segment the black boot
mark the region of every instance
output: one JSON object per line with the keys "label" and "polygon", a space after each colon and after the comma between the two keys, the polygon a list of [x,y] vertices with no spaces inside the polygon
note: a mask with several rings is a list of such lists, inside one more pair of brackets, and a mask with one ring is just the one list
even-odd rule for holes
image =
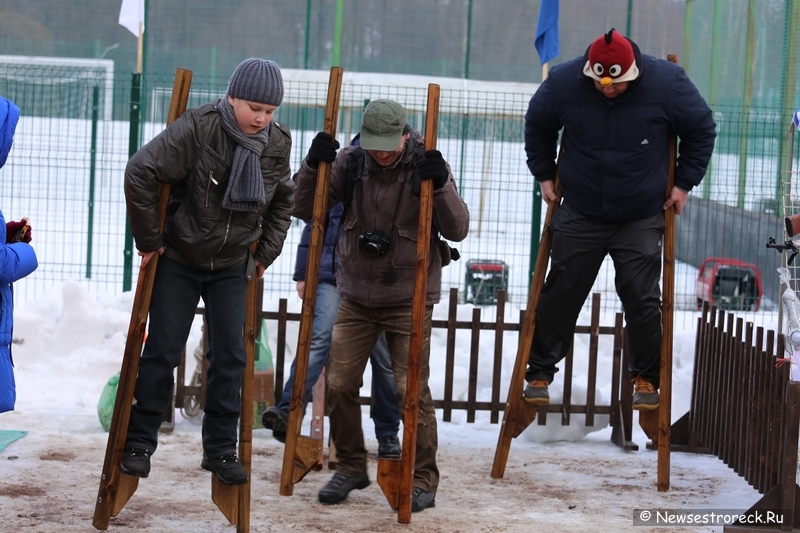
{"label": "black boot", "polygon": [[345,500],[350,492],[355,489],[364,489],[370,485],[370,481],[367,472],[356,476],[348,476],[338,473],[334,474],[333,478],[319,491],[318,498],[321,503],[332,504],[338,503]]}
{"label": "black boot", "polygon": [[262,425],[267,429],[271,429],[273,432],[273,437],[281,443],[285,443],[286,439],[286,434],[288,423],[288,413],[287,413],[276,406],[270,406],[262,415]]}
{"label": "black boot", "polygon": [[412,512],[419,512],[427,508],[435,507],[435,492],[426,491],[420,487],[414,485],[412,496]]}
{"label": "black boot", "polygon": [[399,439],[396,435],[391,435],[384,437],[378,439],[379,445],[377,454],[379,459],[400,459],[402,450]]}
{"label": "black boot", "polygon": [[239,461],[235,454],[230,454],[214,459],[209,459],[204,456],[201,463],[201,468],[215,473],[220,482],[226,485],[241,485],[247,483],[248,479],[246,471]]}
{"label": "black boot", "polygon": [[129,448],[124,451],[119,468],[121,473],[128,475],[141,478],[148,478],[150,470],[150,456],[153,454],[147,450],[139,448]]}
{"label": "black boot", "polygon": [[282,431],[285,433],[288,423],[288,413],[287,413],[276,406],[272,406],[266,409],[262,415],[262,424],[266,429],[270,429],[274,431]]}

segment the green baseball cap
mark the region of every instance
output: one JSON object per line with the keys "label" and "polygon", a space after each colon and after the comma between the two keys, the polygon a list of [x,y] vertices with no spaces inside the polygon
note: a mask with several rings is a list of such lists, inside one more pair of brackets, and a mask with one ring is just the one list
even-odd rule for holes
{"label": "green baseball cap", "polygon": [[398,103],[388,99],[379,99],[371,101],[366,107],[362,119],[360,138],[360,145],[364,150],[393,151],[398,148],[406,121],[405,109]]}

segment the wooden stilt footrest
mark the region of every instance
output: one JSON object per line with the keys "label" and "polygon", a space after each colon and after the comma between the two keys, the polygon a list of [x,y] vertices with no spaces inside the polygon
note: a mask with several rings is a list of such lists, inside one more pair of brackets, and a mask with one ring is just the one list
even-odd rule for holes
{"label": "wooden stilt footrest", "polygon": [[309,471],[316,469],[319,457],[322,453],[322,439],[298,435],[296,443],[296,452],[294,456],[294,466],[292,474],[292,483],[295,484],[302,480]]}
{"label": "wooden stilt footrest", "polygon": [[239,509],[238,503],[239,497],[239,486],[228,486],[220,482],[216,475],[212,473],[211,480],[212,478],[211,492],[212,500],[229,522],[233,525],[237,525]]}
{"label": "wooden stilt footrest", "polygon": [[379,459],[378,464],[377,481],[392,509],[399,510],[399,488],[401,465],[401,460]]}

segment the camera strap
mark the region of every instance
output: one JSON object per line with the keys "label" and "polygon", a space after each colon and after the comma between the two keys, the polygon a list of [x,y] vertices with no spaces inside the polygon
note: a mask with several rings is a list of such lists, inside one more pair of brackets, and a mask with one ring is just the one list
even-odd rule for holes
{"label": "camera strap", "polygon": [[[364,150],[357,144],[346,157],[346,174],[343,205],[344,209],[342,216],[342,221],[346,220],[347,211],[353,199],[356,184],[361,182],[362,167],[365,158]],[[432,230],[434,239],[439,247],[442,258],[442,266],[449,264],[448,256],[453,260],[458,260],[460,255],[457,249],[450,247],[448,243],[441,238],[441,234],[432,220]],[[418,197],[421,189],[421,182],[417,170],[418,164],[424,156],[424,145],[416,144],[413,154],[414,177],[413,182],[413,194]],[[387,235],[392,235],[400,202],[399,197],[391,232]],[[363,209],[359,209],[359,219],[364,219]]]}
{"label": "camera strap", "polygon": [[344,209],[342,216],[343,222],[346,218],[347,211],[352,201],[356,182],[360,182],[361,170],[364,160],[364,150],[359,146],[355,146],[353,150],[347,155],[346,162],[346,174],[343,203]]}
{"label": "camera strap", "polygon": [[[342,216],[342,220],[346,219],[347,211],[354,197],[356,185],[361,183],[361,178],[362,168],[365,158],[363,149],[359,146],[355,146],[353,150],[348,155],[346,161],[346,174],[344,196],[344,210]],[[398,202],[396,208],[391,230],[386,236],[391,236],[394,232],[397,215],[402,197],[402,195],[398,195]],[[363,210],[363,197],[362,202],[358,202],[357,206],[358,212],[357,220],[365,220],[365,216]],[[363,196],[363,188],[360,188],[360,189]]]}

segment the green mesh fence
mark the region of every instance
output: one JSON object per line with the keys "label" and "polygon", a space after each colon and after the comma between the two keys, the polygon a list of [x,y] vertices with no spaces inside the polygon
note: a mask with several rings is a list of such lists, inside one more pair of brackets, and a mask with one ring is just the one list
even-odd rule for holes
{"label": "green mesh fence", "polygon": [[[525,166],[522,139],[524,110],[543,73],[532,43],[540,1],[438,0],[401,2],[344,0],[148,2],[143,62],[142,123],[135,147],[162,130],[176,67],[194,70],[190,105],[198,105],[223,94],[229,74],[242,59],[255,55],[276,60],[287,74],[287,100],[277,116],[294,131],[293,169],[297,168],[315,132],[321,129],[328,68],[337,63],[346,71],[339,139],[345,143],[357,132],[362,106],[373,97],[390,96],[413,109],[408,118],[414,127],[422,129],[426,83],[439,80],[443,85],[439,141],[472,213],[473,222],[468,240],[457,245],[464,258],[445,269],[443,290],[458,286],[463,299],[468,292],[467,262],[503,261],[508,268],[507,286],[512,302],[525,305],[532,257],[545,208],[536,212],[533,182]],[[57,12],[44,0],[0,1],[0,93],[19,103],[23,115],[8,165],[1,171],[0,206],[8,216],[30,216],[35,238],[47,251],[36,274],[18,287],[18,299],[27,299],[66,279],[80,280],[93,290],[117,292],[122,288],[126,243],[121,178],[129,155],[132,74],[137,66],[137,38],[117,24],[119,1],[80,0]],[[677,221],[679,273],[691,281],[677,284],[676,308],[694,310],[702,291],[694,284],[700,265],[708,258],[719,257],[755,263],[762,278],[761,310],[774,309],[779,289],[776,271],[782,256],[764,246],[769,236],[782,239],[782,216],[796,212],[795,204],[783,198],[782,183],[798,164],[790,160],[789,119],[800,103],[796,89],[800,4],[786,0],[614,0],[560,1],[560,53],[553,64],[581,55],[594,38],[613,26],[636,41],[643,52],[662,57],[674,52],[714,109],[719,135],[710,171]],[[299,220],[292,228],[281,258],[267,273],[269,285],[279,292],[291,295],[294,254],[302,225]],[[608,307],[617,307],[612,275],[603,274],[596,285]],[[482,85],[476,81],[509,82],[507,86]],[[295,71],[314,71],[305,78]]]}
{"label": "green mesh fence", "polygon": [[[104,119],[98,106],[93,114],[63,118],[29,116],[25,111],[17,130],[12,156],[3,171],[5,186],[0,194],[3,210],[11,216],[29,215],[42,249],[54,255],[41,256],[42,267],[20,289],[22,299],[64,279],[86,280],[98,289],[115,292],[122,288],[125,215],[122,186],[130,135],[129,121]],[[463,196],[471,207],[474,228],[470,240],[457,245],[464,259],[444,269],[444,292],[453,286],[465,291],[464,265],[470,260],[503,260],[511,274],[506,286],[517,301],[525,301],[529,272],[532,188],[522,149],[522,116],[535,86],[473,82],[466,91],[460,80],[436,79],[441,86],[439,146],[452,167]],[[363,107],[373,98],[388,97],[402,102],[407,108],[407,119],[414,129],[424,130],[428,78],[418,78],[416,86],[400,85],[398,77],[352,74],[342,89],[338,138],[346,145],[359,130]],[[286,98],[275,119],[289,125],[293,133],[292,168],[297,169],[314,135],[322,128],[329,72],[284,70]],[[141,137],[145,143],[165,126],[173,79],[151,79]],[[292,294],[295,252],[303,226],[299,220],[291,230],[280,259],[266,272],[265,285],[271,290]],[[80,102],[88,95],[100,102],[108,88],[89,78],[83,86],[74,85],[58,97],[62,105],[74,107],[69,97]],[[209,80],[194,76],[188,104],[192,106],[216,99],[223,93],[210,87]],[[0,92],[13,99],[37,84],[33,77],[17,82],[0,77]],[[114,85],[115,99],[131,95],[130,83]],[[38,84],[47,83],[53,76],[43,75]],[[70,233],[64,227],[78,228]]]}
{"label": "green mesh fence", "polygon": [[[509,0],[498,3],[493,0],[407,0],[399,3],[382,0],[231,0],[224,2],[205,0],[166,2],[147,0],[143,63],[146,77],[171,75],[176,67],[188,68],[207,79],[212,87],[224,88],[229,74],[243,58],[254,56],[272,58],[284,68],[328,70],[334,64],[350,72],[401,73],[501,81],[541,82],[541,68],[533,43],[540,4],[539,0]],[[121,0],[75,0],[56,13],[50,0],[29,0],[25,2],[0,1],[0,54],[92,58],[104,57],[115,61],[120,80],[137,68],[137,38],[117,23]],[[683,3],[671,0],[597,0],[587,2],[562,0],[560,21],[561,51],[554,64],[581,54],[595,37],[613,27],[631,36],[645,52],[660,56],[681,52],[684,17]],[[125,114],[125,106],[120,102],[115,111]]]}

